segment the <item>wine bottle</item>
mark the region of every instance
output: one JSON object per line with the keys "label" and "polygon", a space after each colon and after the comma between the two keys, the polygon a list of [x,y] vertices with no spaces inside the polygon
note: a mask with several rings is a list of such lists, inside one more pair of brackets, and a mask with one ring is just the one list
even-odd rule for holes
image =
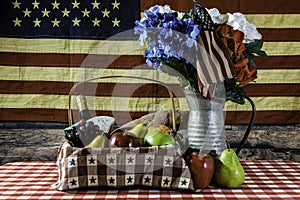
{"label": "wine bottle", "polygon": [[80,119],[82,119],[87,120],[91,118],[91,114],[90,113],[87,105],[87,101],[85,97],[86,96],[80,95],[79,94],[76,98],[79,110],[79,115]]}

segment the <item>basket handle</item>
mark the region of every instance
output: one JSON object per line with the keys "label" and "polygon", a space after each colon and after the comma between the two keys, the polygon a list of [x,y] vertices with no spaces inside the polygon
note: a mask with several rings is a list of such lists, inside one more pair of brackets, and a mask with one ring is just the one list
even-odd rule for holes
{"label": "basket handle", "polygon": [[175,132],[176,132],[175,112],[174,98],[173,93],[170,88],[169,86],[168,86],[164,83],[163,82],[147,78],[131,76],[103,76],[101,77],[96,77],[85,80],[81,82],[75,83],[69,92],[68,99],[69,103],[68,104],[68,116],[69,126],[71,126],[73,122],[72,112],[71,108],[72,102],[71,104],[72,99],[72,95],[75,89],[79,86],[90,81],[98,80],[102,79],[115,78],[132,78],[137,79],[150,81],[154,82],[163,86],[167,89],[171,100],[172,110],[172,127]]}

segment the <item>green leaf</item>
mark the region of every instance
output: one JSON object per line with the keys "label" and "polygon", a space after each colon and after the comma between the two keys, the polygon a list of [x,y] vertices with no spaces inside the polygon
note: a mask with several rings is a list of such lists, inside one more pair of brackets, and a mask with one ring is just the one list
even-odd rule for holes
{"label": "green leaf", "polygon": [[228,79],[224,81],[225,88],[226,92],[226,99],[231,101],[235,103],[242,104],[242,105],[245,104],[245,99],[243,95],[244,93],[243,89],[240,87],[238,85],[235,79]]}
{"label": "green leaf", "polygon": [[253,54],[256,54],[263,57],[267,57],[267,56],[266,52],[262,51],[261,49],[263,45],[263,41],[261,40],[256,40],[253,42],[245,44],[246,48],[246,55],[248,59],[249,59],[248,64],[254,67],[256,66],[254,60],[255,55]]}
{"label": "green leaf", "polygon": [[256,40],[253,42],[245,44],[246,48],[246,51],[250,53],[255,53],[259,55],[263,55],[264,57],[268,55],[263,51],[261,49],[263,46],[263,40]]}
{"label": "green leaf", "polygon": [[256,53],[258,54],[258,55],[263,57],[267,57],[268,56],[265,51],[260,51]]}
{"label": "green leaf", "polygon": [[180,59],[174,58],[172,60],[168,60],[168,61],[162,58],[158,58],[162,61],[163,65],[160,68],[162,72],[166,73],[169,75],[177,77],[180,84],[183,89],[187,89],[192,90],[195,92],[199,92],[198,81],[196,76],[197,72],[196,68],[191,65],[192,64],[187,64],[184,59]]}
{"label": "green leaf", "polygon": [[163,64],[160,68],[161,68],[162,72],[166,73],[172,76],[180,76],[180,73],[175,69],[174,69],[168,65]]}
{"label": "green leaf", "polygon": [[235,56],[233,51],[231,49],[230,51],[229,54],[230,52],[230,57],[231,61],[233,61],[234,63],[235,59]]}

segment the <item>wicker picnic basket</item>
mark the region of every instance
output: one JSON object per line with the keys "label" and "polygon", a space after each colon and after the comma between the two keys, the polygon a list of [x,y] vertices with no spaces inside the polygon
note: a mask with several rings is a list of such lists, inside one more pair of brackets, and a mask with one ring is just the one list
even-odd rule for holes
{"label": "wicker picnic basket", "polygon": [[[196,191],[198,189],[194,187],[191,173],[182,155],[181,147],[177,142],[173,145],[129,148],[84,148],[72,147],[67,140],[62,144],[57,157],[58,179],[56,183],[51,186],[58,190],[68,190],[94,187],[123,188],[133,187],[138,188],[154,188]],[[175,110],[173,94],[169,87],[163,83],[155,80],[138,77],[128,76],[105,76],[91,79],[75,84],[70,91],[69,96],[69,107],[68,112],[69,124],[72,125],[73,121],[71,107],[71,97],[74,90],[81,84],[99,79],[116,78],[133,78],[146,80],[163,86],[168,90],[172,107],[172,111],[167,111],[172,119],[171,126],[176,132]]]}

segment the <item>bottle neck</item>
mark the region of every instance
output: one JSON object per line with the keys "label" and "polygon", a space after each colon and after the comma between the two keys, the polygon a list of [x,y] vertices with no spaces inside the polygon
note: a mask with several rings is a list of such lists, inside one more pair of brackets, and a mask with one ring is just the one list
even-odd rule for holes
{"label": "bottle neck", "polygon": [[85,96],[81,95],[77,96],[76,98],[79,110],[80,118],[80,119],[84,119],[87,120],[91,118],[91,116],[89,112],[88,105],[87,107],[87,102]]}
{"label": "bottle neck", "polygon": [[84,110],[88,110],[87,103],[85,96],[81,95],[77,96],[76,98],[79,110],[80,111]]}

